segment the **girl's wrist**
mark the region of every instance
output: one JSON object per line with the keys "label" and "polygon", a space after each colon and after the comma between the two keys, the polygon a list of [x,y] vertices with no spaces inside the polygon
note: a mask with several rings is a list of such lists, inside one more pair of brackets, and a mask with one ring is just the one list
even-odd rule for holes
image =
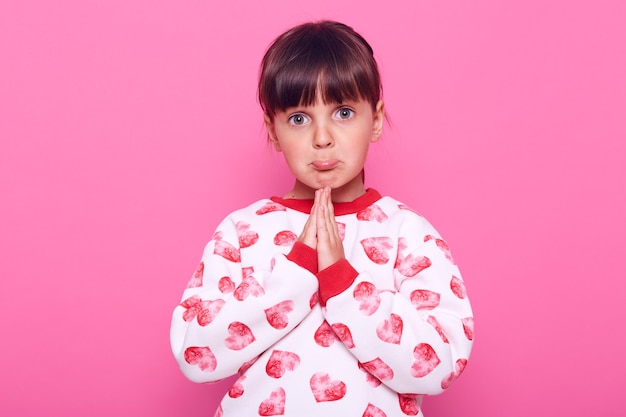
{"label": "girl's wrist", "polygon": [[318,270],[318,260],[317,251],[301,241],[297,241],[294,245],[291,250],[286,256],[289,260],[308,270],[313,274],[317,274]]}
{"label": "girl's wrist", "polygon": [[329,299],[347,290],[353,283],[358,275],[358,273],[346,259],[342,258],[333,264],[322,270],[316,274],[319,284],[320,305],[325,306]]}

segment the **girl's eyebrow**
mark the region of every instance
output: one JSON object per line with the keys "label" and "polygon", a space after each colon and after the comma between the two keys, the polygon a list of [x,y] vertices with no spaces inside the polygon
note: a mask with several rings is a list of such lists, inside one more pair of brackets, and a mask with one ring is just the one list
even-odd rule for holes
{"label": "girl's eyebrow", "polygon": [[291,113],[306,112],[306,106],[295,106],[293,107],[289,107],[283,110],[282,111],[282,112],[287,113]]}
{"label": "girl's eyebrow", "polygon": [[[288,107],[282,110],[278,110],[277,112],[283,112],[287,113],[298,112],[306,112],[307,109],[315,107],[315,104],[308,105],[304,104],[300,104]],[[332,105],[333,107],[350,106],[354,106],[365,100],[359,100],[347,99],[339,102],[329,102],[323,104]]]}

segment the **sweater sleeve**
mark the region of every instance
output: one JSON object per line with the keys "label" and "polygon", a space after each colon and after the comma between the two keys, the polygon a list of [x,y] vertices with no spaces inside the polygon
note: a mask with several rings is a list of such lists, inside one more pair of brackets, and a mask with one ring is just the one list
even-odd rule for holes
{"label": "sweater sleeve", "polygon": [[292,330],[311,310],[311,300],[316,298],[318,284],[315,275],[307,269],[309,255],[305,248],[296,248],[286,256],[278,251],[261,254],[265,261],[253,264],[242,264],[243,254],[249,246],[268,237],[248,231],[249,224],[235,221],[231,216],[221,223],[210,242],[206,245],[200,264],[184,292],[181,301],[173,311],[170,333],[171,348],[180,368],[187,378],[195,382],[213,382],[242,371],[254,361],[266,349]]}
{"label": "sweater sleeve", "polygon": [[[359,362],[359,367],[373,376],[375,380],[402,394],[431,395],[441,393],[458,377],[467,364],[473,341],[473,315],[463,281],[446,243],[426,220],[416,215],[412,221],[403,223],[395,242],[386,237],[380,239],[385,245],[382,251],[370,252],[366,261],[386,265],[378,270],[358,261],[353,267],[358,273],[351,283],[343,279],[344,291],[331,291],[324,309],[326,319],[332,328],[349,332],[351,337],[338,337],[349,341],[346,346]],[[385,250],[397,254],[395,258],[376,257]],[[323,281],[320,281],[320,293],[325,293]],[[386,281],[380,279],[383,273],[390,275]],[[347,269],[343,267],[344,278]],[[391,282],[388,286],[382,282]]]}

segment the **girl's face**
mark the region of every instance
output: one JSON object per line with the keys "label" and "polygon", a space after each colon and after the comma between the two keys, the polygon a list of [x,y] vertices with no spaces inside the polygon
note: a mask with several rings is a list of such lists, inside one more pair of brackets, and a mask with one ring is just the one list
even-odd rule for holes
{"label": "girl's face", "polygon": [[353,201],[365,192],[362,176],[362,171],[366,160],[369,144],[378,140],[381,136],[384,119],[383,101],[379,101],[374,110],[369,102],[364,101],[337,103],[323,103],[319,97],[314,105],[293,107],[276,113],[273,121],[266,115],[265,120],[271,142],[276,150],[283,153],[287,164],[296,179],[294,188],[290,196],[294,198],[313,199],[315,190],[328,186],[332,189],[333,202]]}

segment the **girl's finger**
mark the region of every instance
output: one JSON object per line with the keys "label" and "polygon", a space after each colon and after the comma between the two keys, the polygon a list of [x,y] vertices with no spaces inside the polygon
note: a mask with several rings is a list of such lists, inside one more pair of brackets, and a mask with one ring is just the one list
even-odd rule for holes
{"label": "girl's finger", "polygon": [[326,214],[327,208],[321,204],[316,211],[316,225],[317,235],[318,239],[323,240],[327,239],[328,235],[328,226],[326,218]]}
{"label": "girl's finger", "polygon": [[315,204],[314,204],[311,210],[311,212],[304,226],[301,234],[298,239],[300,242],[305,244],[314,249],[316,249],[317,245],[317,208]]}
{"label": "girl's finger", "polygon": [[327,210],[325,210],[326,214],[325,219],[329,233],[336,241],[339,237],[338,227],[334,215],[334,207],[332,201],[330,187],[326,191]]}

